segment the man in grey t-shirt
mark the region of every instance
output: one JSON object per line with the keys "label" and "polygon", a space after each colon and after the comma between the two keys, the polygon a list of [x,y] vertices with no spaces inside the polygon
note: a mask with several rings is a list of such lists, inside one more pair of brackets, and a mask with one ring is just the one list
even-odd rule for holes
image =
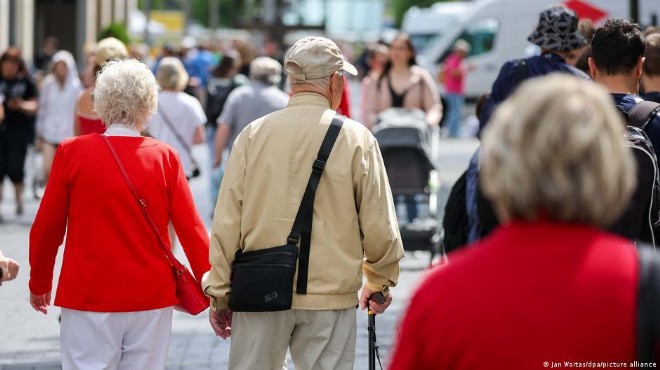
{"label": "man in grey t-shirt", "polygon": [[215,138],[215,149],[214,168],[222,165],[223,152],[225,148],[231,149],[231,145],[243,129],[251,122],[274,111],[282,109],[286,106],[289,96],[277,88],[281,78],[281,66],[278,61],[267,57],[260,57],[253,60],[250,65],[250,71],[251,85],[240,87],[231,92],[228,97],[222,113],[218,120],[218,128]]}

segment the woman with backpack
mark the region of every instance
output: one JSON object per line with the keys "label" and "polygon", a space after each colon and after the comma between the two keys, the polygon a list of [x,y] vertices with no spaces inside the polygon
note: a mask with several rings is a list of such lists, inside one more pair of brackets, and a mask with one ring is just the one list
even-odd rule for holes
{"label": "woman with backpack", "polygon": [[[249,79],[244,75],[239,73],[242,65],[242,61],[239,53],[233,50],[229,50],[223,54],[220,61],[211,73],[211,77],[208,82],[206,88],[206,92],[205,113],[207,118],[206,127],[206,132],[207,144],[211,158],[215,158],[215,144],[214,140],[217,131],[218,125],[217,121],[222,112],[229,94],[238,87],[249,84]],[[211,169],[210,184],[210,195],[212,200],[216,200],[219,190],[220,184],[222,177],[222,166]],[[213,208],[216,202],[211,202]]]}

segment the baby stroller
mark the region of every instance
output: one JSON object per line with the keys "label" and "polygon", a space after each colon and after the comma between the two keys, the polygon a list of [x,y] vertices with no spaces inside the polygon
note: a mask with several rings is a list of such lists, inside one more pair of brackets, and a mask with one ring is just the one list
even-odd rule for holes
{"label": "baby stroller", "polygon": [[404,249],[408,251],[430,251],[431,261],[439,250],[440,230],[438,219],[438,179],[435,162],[439,141],[437,127],[432,128],[425,122],[425,115],[423,111],[397,108],[386,110],[379,115],[378,123],[374,128],[374,133],[381,150],[393,196]]}

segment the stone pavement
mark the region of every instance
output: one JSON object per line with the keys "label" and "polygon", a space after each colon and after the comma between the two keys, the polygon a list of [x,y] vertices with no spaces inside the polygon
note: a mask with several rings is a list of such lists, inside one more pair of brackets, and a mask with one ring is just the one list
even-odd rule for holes
{"label": "stone pavement", "polygon": [[[6,255],[21,262],[21,270],[17,279],[0,287],[0,370],[19,369],[60,369],[59,356],[59,339],[58,308],[52,306],[47,317],[32,310],[28,302],[27,282],[29,277],[28,254],[29,227],[38,207],[38,202],[26,191],[26,215],[18,220],[13,216],[15,209],[11,186],[6,182],[3,193],[5,200],[0,208],[6,222],[0,225],[0,247]],[[216,337],[210,328],[206,312],[195,317],[175,312],[168,361],[168,369],[223,369],[227,367],[229,343]],[[376,320],[378,340],[384,365],[391,352],[396,333],[396,327],[405,310],[409,298],[428,264],[428,254],[419,252],[415,254],[408,253],[403,262],[399,286],[393,290],[394,301],[390,309]],[[464,169],[476,146],[476,140],[442,140],[440,145],[439,162],[441,167],[440,176],[443,186],[443,194],[447,193],[449,187]],[[358,315],[358,342],[355,369],[366,369],[368,360],[367,349],[367,314],[361,311]],[[207,169],[200,178],[191,181],[191,187],[200,212],[203,216],[210,215]],[[209,161],[204,147],[197,147],[194,154],[202,166]],[[55,283],[61,266],[61,250],[56,265]],[[177,250],[178,257],[183,257],[180,246]]]}

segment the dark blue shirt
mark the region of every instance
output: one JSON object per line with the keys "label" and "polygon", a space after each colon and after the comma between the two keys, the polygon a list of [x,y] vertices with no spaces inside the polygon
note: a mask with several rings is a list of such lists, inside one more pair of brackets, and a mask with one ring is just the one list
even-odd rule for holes
{"label": "dark blue shirt", "polygon": [[[646,127],[644,130],[652,144],[653,148],[656,153],[660,153],[660,116],[656,115]],[[638,102],[644,100],[638,96],[630,94],[611,94],[617,107],[623,112],[628,113],[634,106]]]}
{"label": "dark blue shirt", "polygon": [[[520,82],[519,71],[520,59],[507,61],[502,67],[498,76],[493,84],[490,96],[482,108],[482,112],[479,118],[480,124],[480,131],[482,130],[497,106],[511,95]],[[555,72],[562,72],[571,74],[589,80],[589,76],[580,70],[568,64],[559,55],[552,53],[547,53],[540,55],[526,58],[527,72],[525,79],[546,75]]]}
{"label": "dark blue shirt", "polygon": [[642,97],[644,100],[649,101],[653,101],[659,103],[660,103],[660,92],[648,92],[650,93],[643,94]]}

